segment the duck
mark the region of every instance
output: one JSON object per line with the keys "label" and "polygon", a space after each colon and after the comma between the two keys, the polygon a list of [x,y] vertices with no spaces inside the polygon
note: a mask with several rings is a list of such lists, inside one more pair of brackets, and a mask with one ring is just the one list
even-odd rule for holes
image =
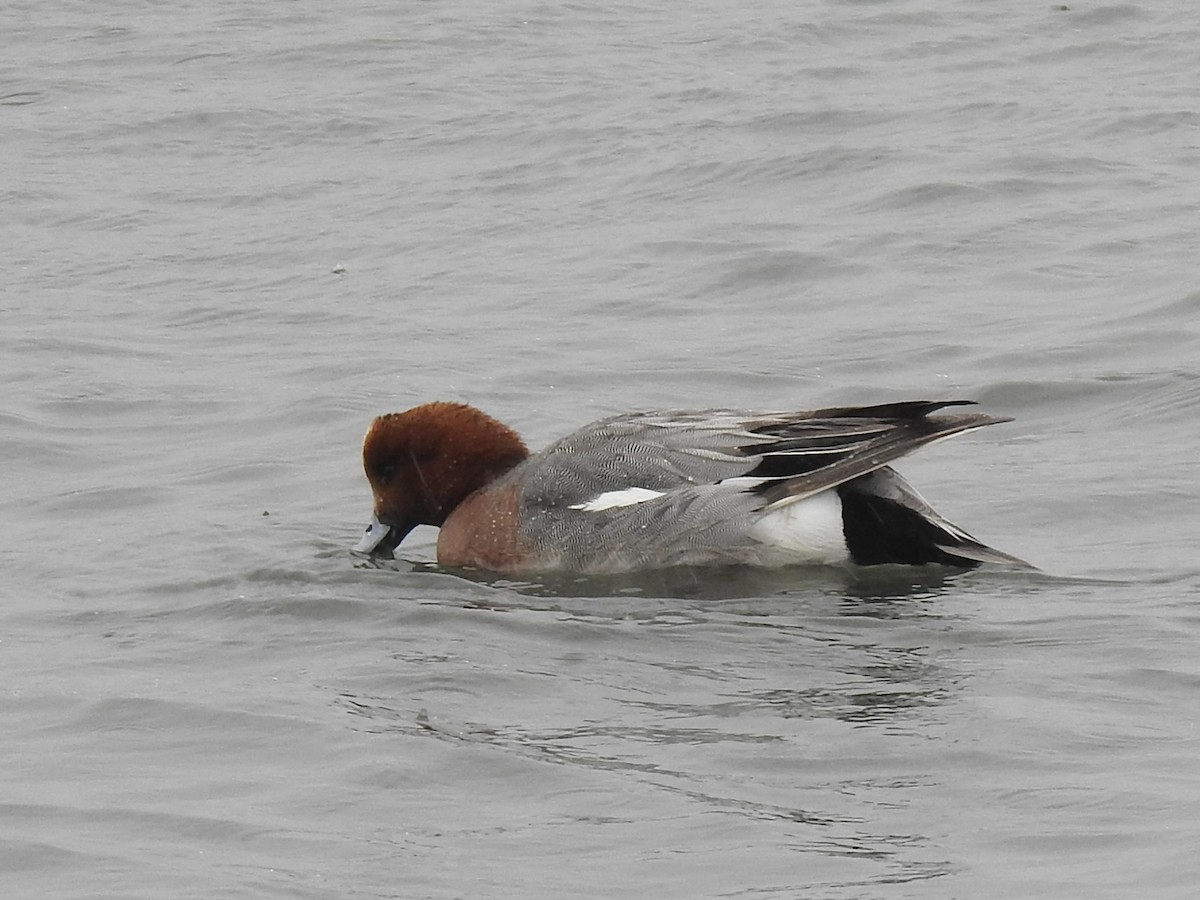
{"label": "duck", "polygon": [[956,408],[976,405],[970,400],[921,400],[787,412],[760,412],[724,409],[648,411],[616,415],[588,424],[532,454],[517,432],[486,413],[464,403],[438,401],[375,417],[363,440],[362,463],[373,497],[373,514],[354,553],[390,560],[405,537],[419,524],[439,527],[436,555],[439,566],[520,575],[559,573],[607,575],[684,566],[814,566],[939,565],[970,569],[985,564],[1027,567],[1024,561],[986,545],[938,514],[889,464],[930,443],[1012,419]]}

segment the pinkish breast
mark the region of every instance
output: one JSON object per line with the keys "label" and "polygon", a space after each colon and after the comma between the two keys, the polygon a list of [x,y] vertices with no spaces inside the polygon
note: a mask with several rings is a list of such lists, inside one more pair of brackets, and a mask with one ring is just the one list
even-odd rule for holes
{"label": "pinkish breast", "polygon": [[437,557],[440,564],[448,566],[475,567],[491,571],[510,572],[529,567],[528,550],[520,539],[518,523],[519,498],[517,485],[496,489],[483,488],[466,498],[447,518],[441,528],[437,545]]}

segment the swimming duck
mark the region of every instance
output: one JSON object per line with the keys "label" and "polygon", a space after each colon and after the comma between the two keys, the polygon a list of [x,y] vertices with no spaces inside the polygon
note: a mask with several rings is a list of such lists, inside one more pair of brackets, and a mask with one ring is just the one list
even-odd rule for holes
{"label": "swimming duck", "polygon": [[374,515],[355,551],[387,558],[417,524],[440,526],[436,555],[440,564],[509,573],[569,572],[607,574],[680,566],[874,565],[887,563],[973,567],[983,563],[1026,566],[1021,560],[987,546],[942,517],[888,464],[928,443],[1010,419],[973,412],[939,412],[971,400],[901,402],[789,412],[719,410],[638,412],[609,417],[585,426],[532,455],[515,431],[470,405],[437,401],[376,418],[365,436],[362,461],[374,496]]}

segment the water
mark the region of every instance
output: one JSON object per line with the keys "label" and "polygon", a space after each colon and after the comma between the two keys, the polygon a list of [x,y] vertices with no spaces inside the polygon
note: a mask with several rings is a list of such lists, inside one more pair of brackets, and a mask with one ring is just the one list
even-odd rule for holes
{"label": "water", "polygon": [[[4,279],[0,284],[3,462],[0,616],[0,865],[6,895],[49,897],[1192,897],[1200,872],[1198,529],[1196,224],[1200,15],[1192,6],[877,2],[616,5],[296,3],[9,5],[0,15]],[[1040,573],[681,573],[612,582],[469,580],[432,566],[432,531],[414,534],[402,563],[370,567],[346,553],[370,511],[357,448],[371,416],[434,398],[469,400],[519,429],[536,447],[591,419],[627,409],[722,405],[787,409],[911,397],[971,397],[1016,421],[925,450],[901,469],[953,521],[1041,567]]]}

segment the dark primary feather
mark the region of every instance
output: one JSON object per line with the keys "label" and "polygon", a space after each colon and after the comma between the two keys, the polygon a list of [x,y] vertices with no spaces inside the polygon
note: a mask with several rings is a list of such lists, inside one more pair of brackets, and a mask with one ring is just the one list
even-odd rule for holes
{"label": "dark primary feather", "polygon": [[521,467],[528,498],[564,505],[585,502],[607,491],[638,487],[663,491],[690,484],[710,484],[746,476],[765,479],[757,488],[765,505],[814,494],[874,470],[934,440],[1008,419],[976,413],[938,416],[929,414],[947,406],[971,405],[971,401],[913,401],[862,407],[840,407],[785,413],[749,413],[728,410],[672,411],[620,415],[603,420],[565,437],[534,456]]}
{"label": "dark primary feather", "polygon": [[768,505],[813,494],[872,472],[928,443],[976,428],[1009,420],[980,413],[937,416],[929,414],[946,406],[970,405],[972,401],[915,401],[856,408],[836,408],[814,411],[801,420],[769,422],[750,429],[765,439],[740,448],[743,452],[761,456],[761,462],[747,474],[768,479],[755,488]]}

